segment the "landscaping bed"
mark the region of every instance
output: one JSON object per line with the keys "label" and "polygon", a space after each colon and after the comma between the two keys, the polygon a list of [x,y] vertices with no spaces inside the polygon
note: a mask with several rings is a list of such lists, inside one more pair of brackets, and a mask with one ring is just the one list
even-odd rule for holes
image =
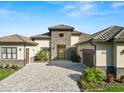
{"label": "landscaping bed", "polygon": [[80,90],[83,92],[87,92],[85,91],[90,92],[119,92],[123,91],[124,93],[124,84],[117,82],[110,83],[106,82],[101,83],[103,84],[97,84],[99,85],[91,84],[95,86],[93,88],[92,89],[90,85],[89,88],[90,89],[84,89],[82,85],[81,85],[79,81],[78,84],[80,86]]}
{"label": "landscaping bed", "polygon": [[97,90],[93,92],[124,92],[124,86],[112,86],[114,87],[105,88],[101,90]]}
{"label": "landscaping bed", "polygon": [[111,77],[111,78],[104,79],[104,77],[102,71],[98,70],[100,69],[92,68],[88,68],[86,69],[85,69],[80,78],[77,82],[78,82],[78,85],[81,91],[84,92],[88,92],[86,91],[91,92],[124,92],[124,84],[121,80],[120,78],[120,80],[116,80]]}

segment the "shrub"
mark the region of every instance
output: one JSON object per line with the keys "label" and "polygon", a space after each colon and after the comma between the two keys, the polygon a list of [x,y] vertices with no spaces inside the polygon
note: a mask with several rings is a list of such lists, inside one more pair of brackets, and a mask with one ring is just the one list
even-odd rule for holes
{"label": "shrub", "polygon": [[83,76],[83,80],[85,80],[87,82],[100,83],[103,81],[104,77],[103,72],[101,70],[94,68],[96,67],[92,67],[90,68],[86,68],[83,73],[84,73]]}
{"label": "shrub", "polygon": [[124,85],[124,76],[123,74],[120,78],[121,83],[123,83]]}
{"label": "shrub", "polygon": [[71,61],[74,62],[80,62],[80,57],[77,53],[76,49],[73,49],[71,52]]}
{"label": "shrub", "polygon": [[7,64],[3,64],[3,66],[1,67],[6,68],[7,66]]}
{"label": "shrub", "polygon": [[42,51],[39,51],[36,55],[36,59],[43,61],[48,61],[48,57],[49,59],[48,54],[46,51],[40,50]]}
{"label": "shrub", "polygon": [[80,77],[79,81],[78,81],[83,88],[83,91],[86,91],[90,89],[94,89],[98,87],[97,86],[98,84],[102,84],[103,82],[104,76],[102,71],[93,67],[92,68],[88,67],[90,68],[86,68],[83,72],[82,76]]}
{"label": "shrub", "polygon": [[9,68],[9,63],[8,65],[7,63],[5,68]]}
{"label": "shrub", "polygon": [[13,64],[11,68],[14,69],[18,69],[19,68],[17,64]]}

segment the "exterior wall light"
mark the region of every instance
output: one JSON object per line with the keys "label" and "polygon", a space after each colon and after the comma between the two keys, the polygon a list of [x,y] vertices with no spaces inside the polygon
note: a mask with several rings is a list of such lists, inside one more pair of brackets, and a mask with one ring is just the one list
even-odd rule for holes
{"label": "exterior wall light", "polygon": [[21,48],[18,50],[21,51]]}
{"label": "exterior wall light", "polygon": [[122,56],[124,54],[124,50],[123,49],[120,53]]}

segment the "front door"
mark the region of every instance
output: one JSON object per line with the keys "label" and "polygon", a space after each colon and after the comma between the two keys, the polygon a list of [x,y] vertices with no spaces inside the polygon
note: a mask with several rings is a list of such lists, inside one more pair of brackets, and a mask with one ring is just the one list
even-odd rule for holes
{"label": "front door", "polygon": [[66,47],[66,45],[57,45],[57,59],[61,60],[65,60]]}

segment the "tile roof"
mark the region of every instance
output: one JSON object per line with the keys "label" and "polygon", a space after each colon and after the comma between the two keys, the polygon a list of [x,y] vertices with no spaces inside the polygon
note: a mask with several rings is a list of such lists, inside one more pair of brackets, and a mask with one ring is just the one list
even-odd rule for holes
{"label": "tile roof", "polygon": [[[95,34],[97,35],[92,35],[93,37],[93,41],[96,42],[102,42],[103,40],[103,42],[111,40],[114,40],[116,36],[117,39],[120,38],[119,32],[120,33],[124,28],[124,27],[117,26],[113,26],[111,27],[110,27],[101,31],[100,32],[100,33]],[[122,34],[121,33],[121,35],[122,35]],[[118,37],[117,38],[117,36],[118,36]]]}
{"label": "tile roof", "polygon": [[75,30],[70,33],[73,35],[81,35],[83,33]]}
{"label": "tile roof", "polygon": [[109,27],[103,30],[93,34],[87,37],[82,38],[77,44],[81,44],[87,42],[100,42],[113,41],[120,42],[124,42],[124,27],[118,26],[112,26],[110,27]]}
{"label": "tile roof", "polygon": [[49,27],[47,28],[51,31],[52,30],[72,30],[73,32],[74,28],[74,27],[62,24],[58,25],[57,25]]}
{"label": "tile roof", "polygon": [[35,35],[30,37],[33,39],[50,39],[51,35],[50,36],[50,32],[47,32],[47,33]]}
{"label": "tile roof", "polygon": [[[51,36],[50,32],[47,32],[47,33],[35,35],[30,37],[33,39],[50,39],[51,37]],[[83,32],[75,31],[70,32],[73,34],[71,35],[81,35],[82,33]]]}
{"label": "tile roof", "polygon": [[115,36],[114,41],[124,41],[124,29],[119,32],[121,33],[117,33],[119,34]]}
{"label": "tile roof", "polygon": [[76,43],[76,45],[83,43],[88,42],[92,39],[91,36],[91,35],[84,33],[83,33],[80,35],[79,42]]}
{"label": "tile roof", "polygon": [[15,35],[11,35],[3,37],[0,38],[0,44],[19,44],[32,45],[37,45],[37,43],[33,41],[29,38],[21,35],[13,34]]}

